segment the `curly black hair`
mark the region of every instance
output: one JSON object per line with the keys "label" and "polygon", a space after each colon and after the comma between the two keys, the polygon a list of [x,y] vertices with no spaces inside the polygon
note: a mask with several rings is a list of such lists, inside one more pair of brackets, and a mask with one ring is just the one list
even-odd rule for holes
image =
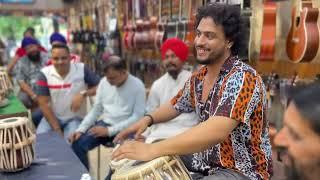
{"label": "curly black hair", "polygon": [[215,23],[215,24],[220,25],[223,27],[224,33],[226,38],[232,42],[233,42],[233,46],[231,48],[231,52],[233,55],[237,55],[240,53],[241,47],[245,47],[247,45],[246,38],[246,33],[244,33],[244,23],[241,17],[240,11],[240,7],[232,5],[230,5],[219,3],[210,3],[206,5],[199,8],[198,7],[198,12],[196,16],[196,20],[195,27],[199,27],[198,26],[202,18],[211,17]]}

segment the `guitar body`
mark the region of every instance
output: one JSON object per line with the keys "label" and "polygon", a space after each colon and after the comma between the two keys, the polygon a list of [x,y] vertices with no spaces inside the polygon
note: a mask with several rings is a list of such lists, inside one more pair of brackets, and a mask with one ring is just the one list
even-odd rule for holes
{"label": "guitar body", "polygon": [[125,48],[130,50],[133,49],[134,45],[133,44],[134,31],[134,27],[131,23],[130,21],[126,26],[125,28],[124,37],[124,44]]}
{"label": "guitar body", "polygon": [[154,48],[154,44],[157,31],[157,24],[158,18],[155,16],[151,16],[150,18],[151,28],[149,32],[149,43],[148,43],[150,48]]}
{"label": "guitar body", "polygon": [[129,30],[128,25],[125,25],[123,29],[123,36],[122,41],[124,42],[122,42],[124,46],[125,49],[129,49],[128,40],[128,36]]}
{"label": "guitar body", "polygon": [[300,14],[299,22],[297,22],[296,10],[294,8],[292,15],[292,24],[287,40],[287,48],[286,46],[287,53],[291,61],[296,63],[301,62],[309,62],[313,60],[316,55],[319,48],[319,28],[317,24],[318,19],[319,15],[319,9],[310,7],[303,7],[302,11]]}
{"label": "guitar body", "polygon": [[274,61],[275,57],[275,52],[276,32],[276,4],[272,2],[267,2],[264,4],[264,8],[263,25],[261,39],[260,56],[260,60],[263,61]]}
{"label": "guitar body", "polygon": [[133,38],[133,43],[135,48],[139,49],[140,48],[144,45],[144,36],[145,38],[144,34],[143,29],[144,26],[143,21],[142,19],[138,19],[137,21],[136,19],[136,30],[135,34]]}
{"label": "guitar body", "polygon": [[149,34],[150,32],[151,25],[149,20],[144,20],[143,24],[142,39],[141,48],[149,48],[150,46],[150,42],[151,38]]}
{"label": "guitar body", "polygon": [[165,30],[165,24],[161,22],[160,21],[157,25],[158,30],[155,35],[155,38],[154,43],[155,49],[159,50],[160,49],[162,44],[167,38],[167,36]]}

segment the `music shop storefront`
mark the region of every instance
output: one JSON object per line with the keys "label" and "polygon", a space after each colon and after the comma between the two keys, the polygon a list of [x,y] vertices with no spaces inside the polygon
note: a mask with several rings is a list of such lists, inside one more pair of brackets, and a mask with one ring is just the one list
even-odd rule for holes
{"label": "music shop storefront", "polygon": [[[117,54],[126,59],[131,73],[143,80],[147,89],[150,88],[151,84],[163,74],[164,70],[161,66],[160,46],[167,38],[176,37],[184,41],[189,46],[190,52],[184,68],[192,71],[198,68],[193,53],[193,40],[195,36],[195,16],[197,8],[208,3],[224,3],[236,6],[242,14],[246,30],[244,35],[248,42],[239,56],[245,61],[252,66],[263,76],[268,96],[268,115],[272,131],[275,132],[282,127],[282,117],[287,104],[287,96],[289,88],[300,84],[306,84],[316,81],[320,81],[320,40],[319,36],[320,18],[319,13],[320,1],[290,0],[64,0],[64,12],[68,27],[68,39],[71,43],[72,48],[77,49],[82,61],[98,74],[103,75],[101,67],[102,59],[111,54]],[[93,176],[100,178],[105,178],[101,174],[97,176],[96,171]],[[307,21],[306,16],[314,17]],[[282,176],[279,171],[275,176]],[[278,154],[275,149],[273,154]],[[281,168],[281,162],[277,162]]]}

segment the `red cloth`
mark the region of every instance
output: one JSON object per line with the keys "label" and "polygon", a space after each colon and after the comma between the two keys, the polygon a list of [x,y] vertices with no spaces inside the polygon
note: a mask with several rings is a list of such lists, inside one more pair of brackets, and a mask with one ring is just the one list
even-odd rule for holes
{"label": "red cloth", "polygon": [[181,40],[177,38],[169,38],[163,43],[161,47],[161,51],[162,59],[165,59],[165,54],[168,49],[172,50],[179,59],[183,62],[187,60],[189,49],[188,51],[188,46]]}
{"label": "red cloth", "polygon": [[[15,55],[19,58],[20,58],[26,55],[26,52],[24,48],[20,47],[16,50]],[[43,47],[40,45],[39,48],[40,51],[47,53],[47,50]]]}

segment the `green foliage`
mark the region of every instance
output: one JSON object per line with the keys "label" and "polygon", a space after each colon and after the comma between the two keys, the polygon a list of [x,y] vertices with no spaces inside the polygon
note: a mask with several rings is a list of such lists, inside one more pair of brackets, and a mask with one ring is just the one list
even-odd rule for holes
{"label": "green foliage", "polygon": [[2,38],[6,39],[10,37],[14,37],[16,39],[22,39],[23,35],[23,33],[27,27],[35,27],[41,25],[41,18],[39,17],[34,17],[16,16],[0,16],[0,38]]}

